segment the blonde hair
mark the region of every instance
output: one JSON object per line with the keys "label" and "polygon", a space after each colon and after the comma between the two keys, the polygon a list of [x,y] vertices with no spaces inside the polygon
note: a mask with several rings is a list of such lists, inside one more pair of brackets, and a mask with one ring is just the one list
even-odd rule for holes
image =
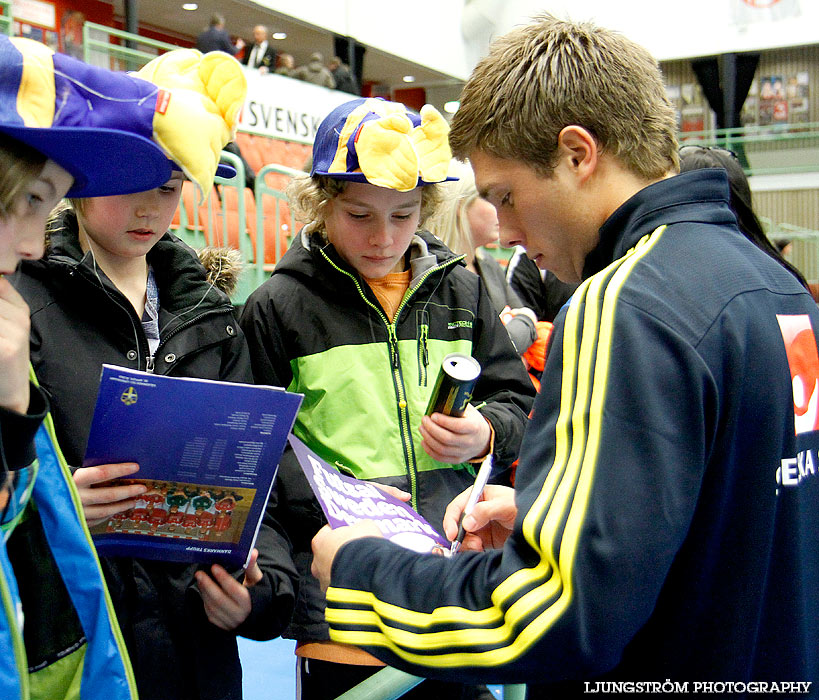
{"label": "blonde hair", "polygon": [[48,158],[39,151],[8,136],[4,136],[3,140],[0,144],[0,219],[6,219],[14,213],[17,197],[30,183],[38,178]]}
{"label": "blonde hair", "polygon": [[473,171],[469,165],[453,160],[448,175],[458,177],[457,181],[444,182],[439,186],[443,196],[443,200],[437,211],[426,223],[429,231],[441,239],[448,248],[458,254],[471,254],[475,247],[467,214],[468,208],[478,197]]}
{"label": "blonde hair", "polygon": [[[307,232],[318,232],[325,236],[325,227],[327,204],[345,191],[348,181],[333,178],[321,175],[294,176],[286,188],[286,194],[296,220],[306,225]],[[432,184],[421,187],[421,207],[419,223],[419,229],[423,228],[428,219],[437,211],[442,199],[438,185]]]}
{"label": "blonde hair", "polygon": [[584,23],[561,21],[550,15],[541,15],[531,24],[516,29],[492,42],[488,54],[476,67],[462,91],[459,110],[454,115],[449,137],[453,155],[462,160],[478,149],[499,158],[521,161],[547,177],[555,166],[558,136],[564,127],[575,124],[588,130],[596,139],[601,150],[613,156],[630,171],[650,181],[679,170],[675,114],[668,101],[658,64],[645,49],[618,33]]}

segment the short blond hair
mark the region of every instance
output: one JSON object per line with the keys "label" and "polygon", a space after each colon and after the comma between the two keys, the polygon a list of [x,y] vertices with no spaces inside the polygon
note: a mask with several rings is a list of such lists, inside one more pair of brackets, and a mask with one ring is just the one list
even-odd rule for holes
{"label": "short blond hair", "polygon": [[533,23],[518,28],[493,41],[488,54],[476,67],[463,89],[459,109],[453,117],[449,138],[454,157],[464,161],[476,149],[499,158],[521,161],[543,175],[550,175],[555,165],[558,135],[567,125],[578,125],[588,130],[596,139],[601,150],[610,154],[631,172],[649,181],[679,170],[675,113],[667,98],[658,64],[645,49],[618,33],[587,23],[566,22],[549,15],[540,15]]}
{"label": "short blond hair", "polygon": [[[286,189],[286,194],[296,220],[306,225],[308,231],[325,234],[326,211],[328,203],[345,191],[347,185],[347,181],[320,175],[299,175],[292,179]],[[428,184],[421,187],[421,207],[419,223],[419,229],[423,228],[428,220],[437,210],[443,199],[436,184]]]}

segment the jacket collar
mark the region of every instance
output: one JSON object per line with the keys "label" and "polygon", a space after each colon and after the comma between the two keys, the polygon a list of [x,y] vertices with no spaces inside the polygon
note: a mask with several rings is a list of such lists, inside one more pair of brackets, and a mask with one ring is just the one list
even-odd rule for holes
{"label": "jacket collar", "polygon": [[727,175],[723,169],[709,168],[684,173],[652,184],[641,190],[625,202],[610,216],[599,230],[599,243],[586,257],[582,279],[592,276],[623,255],[645,235],[652,233],[658,226],[686,222],[695,222],[717,224],[736,224],[736,218],[729,205],[730,193]]}
{"label": "jacket collar", "polygon": [[[296,242],[276,266],[273,274],[296,270],[310,274],[320,263],[322,250],[339,268],[358,276],[357,272],[339,256],[333,245],[327,242],[322,233],[308,230],[307,226],[300,231]],[[432,267],[464,256],[457,256],[451,251],[437,238],[427,231],[421,230],[415,234],[410,244],[410,253],[411,285]]]}

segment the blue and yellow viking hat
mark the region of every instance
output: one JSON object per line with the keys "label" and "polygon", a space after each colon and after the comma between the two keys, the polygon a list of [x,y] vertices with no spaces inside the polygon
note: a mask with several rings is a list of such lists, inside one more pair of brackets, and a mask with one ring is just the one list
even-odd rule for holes
{"label": "blue and yellow viking hat", "polygon": [[449,125],[441,114],[431,105],[425,105],[418,114],[411,112],[402,104],[377,98],[359,98],[345,103],[334,109],[320,124],[314,141],[312,175],[325,175],[335,179],[367,183],[399,191],[409,191],[419,186],[448,180],[447,173],[451,158],[448,140]]}
{"label": "blue and yellow viking hat", "polygon": [[[175,163],[196,183],[202,194],[210,190],[222,147],[232,138],[246,93],[246,82],[239,63],[225,53],[203,56],[198,51],[179,49],[156,59],[140,71],[142,77],[95,67],[62,54],[56,54],[39,42],[0,35],[0,131],[34,148],[59,164],[75,178],[68,197],[88,197],[137,192],[155,188],[170,179]],[[218,174],[228,176],[236,172],[228,167]]]}

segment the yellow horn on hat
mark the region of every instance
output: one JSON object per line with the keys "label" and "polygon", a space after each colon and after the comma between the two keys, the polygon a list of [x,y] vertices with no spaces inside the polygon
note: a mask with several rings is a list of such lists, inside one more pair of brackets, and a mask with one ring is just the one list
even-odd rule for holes
{"label": "yellow horn on hat", "polygon": [[441,114],[432,106],[427,104],[423,106],[419,113],[423,123],[415,128],[412,134],[419,160],[421,178],[428,182],[439,182],[446,179],[451,157],[451,151],[448,141],[449,125]]}
{"label": "yellow horn on hat", "polygon": [[405,114],[394,113],[387,116],[365,122],[356,140],[356,150],[361,171],[371,184],[400,191],[410,191],[418,185],[419,159],[414,147],[411,135],[413,129],[411,121]]}
{"label": "yellow horn on hat", "polygon": [[246,97],[247,87],[246,79],[239,63],[231,56],[218,52],[203,54],[193,49],[179,49],[167,53],[153,60],[141,69],[136,75],[153,83],[166,92],[159,97],[153,123],[154,139],[170,157],[197,186],[201,201],[210,190],[223,147],[234,138],[238,117]]}

